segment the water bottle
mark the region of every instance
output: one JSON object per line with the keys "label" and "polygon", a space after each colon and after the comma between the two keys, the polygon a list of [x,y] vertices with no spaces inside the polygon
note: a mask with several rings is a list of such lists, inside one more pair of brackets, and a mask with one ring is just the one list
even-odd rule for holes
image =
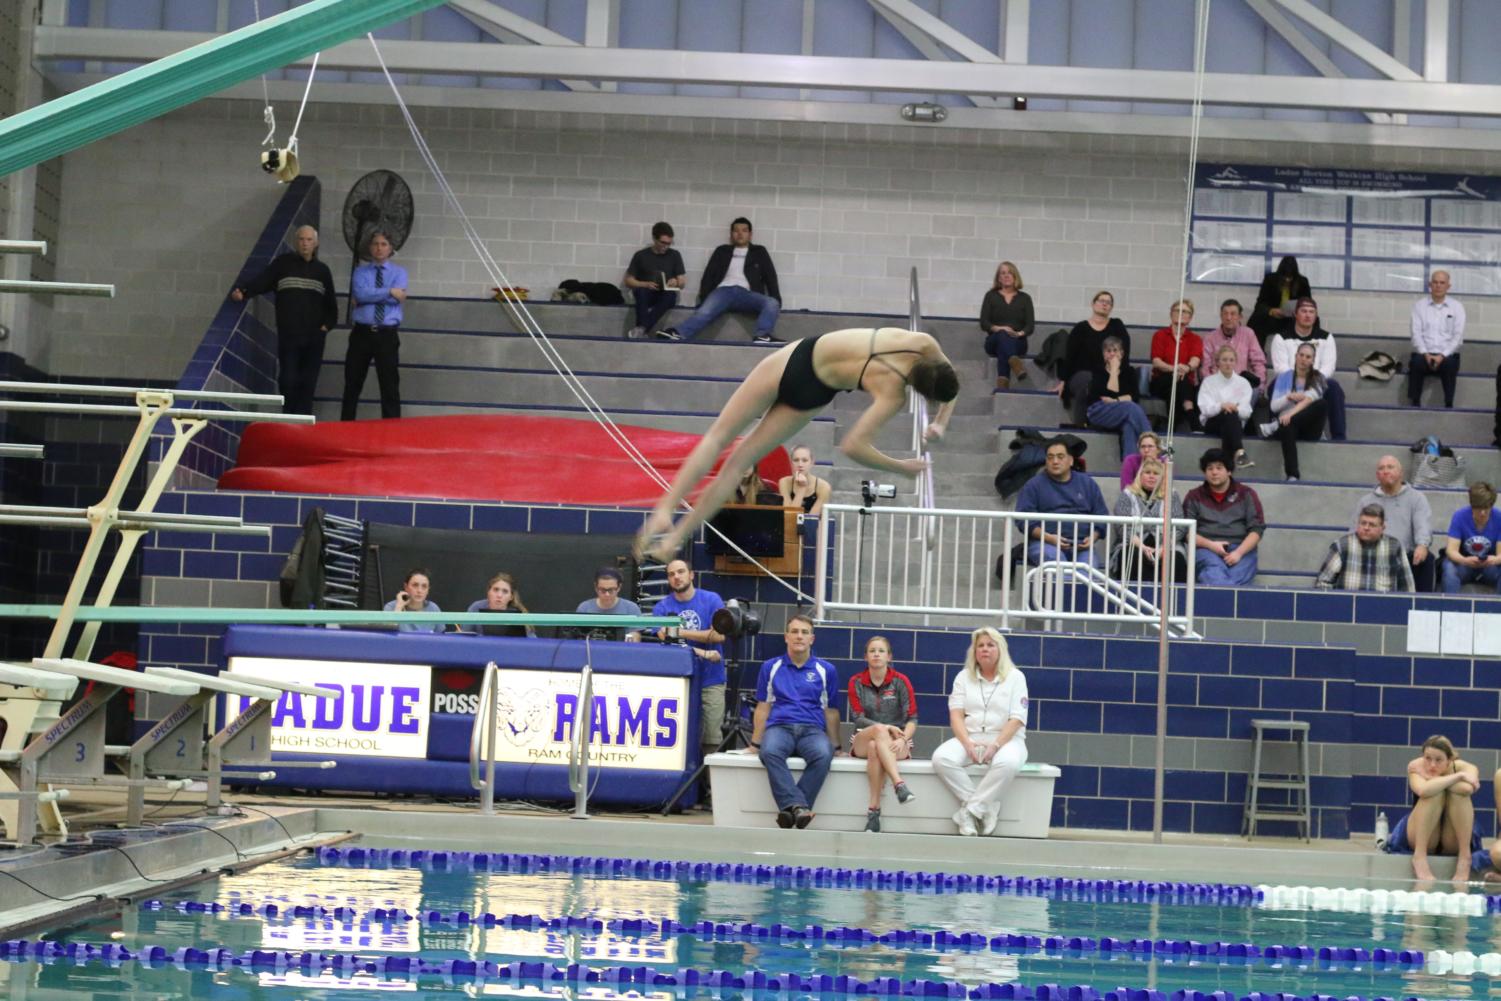
{"label": "water bottle", "polygon": [[1383,850],[1389,838],[1389,827],[1387,817],[1383,810],[1378,813],[1375,822],[1375,845],[1378,850]]}

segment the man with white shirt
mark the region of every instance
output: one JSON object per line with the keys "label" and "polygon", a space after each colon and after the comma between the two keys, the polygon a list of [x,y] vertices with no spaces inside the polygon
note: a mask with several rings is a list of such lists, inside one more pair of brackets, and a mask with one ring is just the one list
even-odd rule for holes
{"label": "man with white shirt", "polygon": [[755,313],[757,318],[753,341],[758,344],[773,344],[781,342],[771,334],[781,311],[781,299],[776,272],[769,254],[763,246],[751,242],[752,224],[746,217],[738,217],[731,223],[729,243],[716,248],[706,267],[699,290],[699,304],[695,312],[678,327],[659,330],[654,334],[656,338],[669,341],[691,340],[724,312]]}
{"label": "man with white shirt", "polygon": [[1451,282],[1449,272],[1435,269],[1430,278],[1429,285],[1430,295],[1417,301],[1412,308],[1411,317],[1412,354],[1410,359],[1408,395],[1411,406],[1420,406],[1423,384],[1428,375],[1437,375],[1442,384],[1446,408],[1453,408],[1455,391],[1466,318],[1463,304],[1447,295]]}

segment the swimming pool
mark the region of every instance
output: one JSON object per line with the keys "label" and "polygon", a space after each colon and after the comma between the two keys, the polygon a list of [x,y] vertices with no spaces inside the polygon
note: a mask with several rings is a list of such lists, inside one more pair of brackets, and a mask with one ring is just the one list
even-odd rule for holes
{"label": "swimming pool", "polygon": [[[889,993],[962,996],[957,985],[984,995],[1089,1000],[1089,991],[1051,993],[1043,987],[1177,991],[1382,997],[1466,998],[1493,993],[1489,976],[1434,974],[1430,960],[1439,951],[1490,954],[1500,945],[1496,915],[1353,913],[1216,902],[1215,896],[973,886],[936,882],[908,889],[859,887],[855,878],[797,878],[708,866],[625,867],[618,875],[566,871],[567,865],[518,863],[382,856],[350,867],[348,847],[205,882],[107,918],[40,936],[76,953],[0,964],[0,992],[10,998],[53,989],[102,997],[373,997],[390,993],[668,998],[691,991],[730,998],[755,992],[754,973],[797,976],[772,984],[788,996]],[[545,979],[572,965],[626,974],[627,981],[578,985]],[[1222,955],[1163,952],[1138,940],[1235,944]],[[1302,957],[1256,955],[1272,945],[1308,947]],[[655,974],[671,974],[677,983],[641,983]],[[477,971],[463,963],[487,960],[500,968]]]}

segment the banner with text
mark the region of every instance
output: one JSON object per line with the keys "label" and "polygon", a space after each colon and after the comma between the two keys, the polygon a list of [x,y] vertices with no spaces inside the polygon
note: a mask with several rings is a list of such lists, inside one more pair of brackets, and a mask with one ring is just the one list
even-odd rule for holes
{"label": "banner with text", "polygon": [[1315,290],[1375,291],[1422,294],[1431,270],[1448,270],[1457,295],[1501,295],[1501,178],[1482,175],[1255,165],[1200,164],[1196,172],[1190,236],[1189,281],[1225,284],[1258,284],[1283,256],[1293,255]]}
{"label": "banner with text", "polygon": [[[283,693],[272,715],[272,751],[423,759],[427,758],[432,668],[418,665],[236,656],[229,658],[228,672],[313,685],[336,693],[329,700],[292,692]],[[252,700],[232,696],[241,712]]]}
{"label": "banner with text", "polygon": [[579,673],[501,669],[497,679],[498,694],[496,761],[529,764],[567,764],[575,726],[588,722],[591,766],[676,771],[684,770],[688,748],[697,735],[687,733],[690,682],[689,678],[597,673],[593,675],[593,705],[584,713],[578,705]]}

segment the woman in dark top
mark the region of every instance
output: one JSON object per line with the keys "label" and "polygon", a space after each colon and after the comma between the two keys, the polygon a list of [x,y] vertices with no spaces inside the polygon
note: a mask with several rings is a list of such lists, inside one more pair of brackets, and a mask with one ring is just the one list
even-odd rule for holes
{"label": "woman in dark top", "polygon": [[1089,405],[1086,414],[1089,427],[1118,430],[1122,459],[1137,452],[1139,435],[1150,430],[1150,422],[1142,408],[1135,400],[1139,385],[1139,373],[1124,360],[1122,344],[1117,337],[1106,337],[1102,348],[1103,358],[1101,365],[1093,371],[1088,392]]}
{"label": "woman in dark top", "polygon": [[1059,396],[1070,407],[1071,424],[1083,427],[1088,407],[1094,400],[1088,392],[1093,372],[1103,364],[1103,343],[1107,337],[1114,337],[1121,341],[1124,359],[1130,359],[1130,335],[1122,322],[1111,316],[1115,302],[1112,292],[1101,290],[1093,297],[1090,317],[1076,324],[1069,333],[1065,357],[1060,370]]}
{"label": "woman in dark top", "polygon": [[[502,572],[492,577],[487,586],[487,596],[472,603],[468,608],[467,612],[522,613],[529,611],[522,601],[514,578],[510,574]],[[492,636],[535,636],[534,627],[517,625],[501,626],[486,626],[476,628],[481,634]]]}
{"label": "woman in dark top", "polygon": [[898,761],[911,758],[912,740],[918,724],[915,692],[909,678],[891,668],[891,647],[884,636],[872,636],[865,646],[866,670],[851,677],[848,688],[849,708],[856,730],[851,739],[851,756],[866,759],[870,796],[865,831],[880,832],[880,803],[883,786],[889,776],[899,803],[905,804],[914,798],[900,774]]}
{"label": "woman in dark top", "polygon": [[1027,337],[1034,331],[1035,321],[1032,299],[1023,290],[1023,281],[1015,265],[1009,261],[1002,261],[997,269],[992,289],[987,292],[982,301],[979,324],[986,337],[984,346],[986,353],[997,359],[997,390],[1008,389],[1013,375],[1019,380],[1026,376],[1022,360],[1027,354]]}
{"label": "woman in dark top", "polygon": [[801,507],[804,514],[818,517],[831,495],[831,487],[828,481],[818,477],[812,472],[813,457],[809,446],[801,444],[793,446],[790,455],[793,473],[779,480],[778,487],[784,507]]}
{"label": "woman in dark top", "polygon": [[1282,258],[1276,270],[1265,275],[1248,325],[1252,328],[1264,349],[1268,339],[1285,325],[1287,320],[1293,316],[1293,306],[1300,298],[1311,297],[1311,289],[1307,278],[1300,274],[1295,256],[1288,255]]}

